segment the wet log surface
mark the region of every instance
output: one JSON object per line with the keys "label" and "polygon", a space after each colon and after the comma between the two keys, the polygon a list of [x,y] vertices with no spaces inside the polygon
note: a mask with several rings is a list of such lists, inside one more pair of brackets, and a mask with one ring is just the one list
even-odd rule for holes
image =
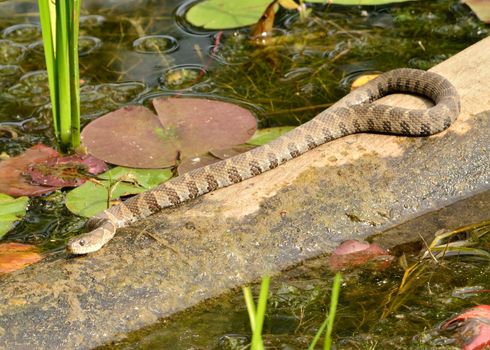
{"label": "wet log surface", "polygon": [[[257,279],[263,274],[276,272],[330,251],[341,241],[354,238],[362,239],[389,229],[432,210],[436,210],[469,196],[485,194],[490,187],[490,68],[490,38],[487,38],[432,69],[453,81],[461,96],[463,110],[457,121],[446,132],[427,138],[412,138],[381,135],[352,135],[320,147],[274,170],[242,183],[215,192],[170,210],[166,210],[130,228],[122,229],[111,243],[99,252],[85,257],[48,259],[27,269],[2,277],[0,283],[0,349],[77,349],[90,348],[121,338],[128,332],[153,323],[159,319],[240,285]],[[428,104],[415,96],[397,95],[384,98],[382,102],[415,108]],[[468,216],[460,220],[475,219]]]}

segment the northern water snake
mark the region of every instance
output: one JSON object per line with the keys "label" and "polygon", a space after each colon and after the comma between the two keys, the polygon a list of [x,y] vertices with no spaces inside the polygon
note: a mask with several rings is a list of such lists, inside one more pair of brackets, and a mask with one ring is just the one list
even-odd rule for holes
{"label": "northern water snake", "polygon": [[[435,73],[403,68],[385,73],[353,92],[344,99],[346,107],[336,107],[327,109],[308,122],[267,144],[247,152],[174,178],[167,182],[129,199],[106,210],[88,221],[86,227],[90,231],[70,240],[67,245],[67,250],[74,254],[84,254],[97,251],[115,235],[117,229],[128,225],[155,213],[166,207],[174,206],[185,201],[258,175],[329,141],[351,134],[363,132],[374,132],[412,136],[425,136],[437,133],[449,127],[459,114],[460,106],[458,94],[453,85],[443,77]],[[380,98],[394,92],[405,92],[426,96],[436,104],[427,110],[408,109],[371,103]]]}

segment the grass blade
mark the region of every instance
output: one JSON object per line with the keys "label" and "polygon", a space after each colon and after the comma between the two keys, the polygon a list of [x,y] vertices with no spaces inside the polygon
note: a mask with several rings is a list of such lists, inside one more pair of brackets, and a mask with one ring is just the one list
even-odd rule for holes
{"label": "grass blade", "polygon": [[340,292],[341,280],[341,274],[336,272],[332,289],[332,293],[330,303],[330,307],[328,316],[328,320],[325,338],[324,346],[324,350],[330,350],[332,342],[331,335],[332,334],[335,317]]}
{"label": "grass blade", "polygon": [[324,350],[330,350],[332,342],[331,338],[338,300],[340,292],[341,274],[337,273],[334,278],[331,297],[330,302],[330,306],[329,311],[325,319],[315,335],[313,339],[308,348],[308,350],[313,350],[324,331],[327,329],[326,332],[324,346]]}
{"label": "grass blade", "polygon": [[71,126],[71,133],[70,148],[77,148],[80,144],[80,89],[79,74],[78,51],[79,22],[80,8],[80,0],[68,1],[69,5],[68,10],[70,20],[69,41],[69,56],[70,84]]}
{"label": "grass blade", "polygon": [[59,128],[60,138],[60,147],[64,150],[70,147],[71,139],[71,107],[69,54],[68,35],[70,14],[68,12],[67,0],[56,1],[56,66],[58,77],[57,82],[58,107],[60,122]]}
{"label": "grass blade", "polygon": [[38,0],[39,13],[40,17],[42,36],[43,40],[46,69],[48,73],[48,78],[52,111],[54,128],[56,137],[59,138],[59,120],[56,119],[59,115],[57,111],[57,99],[58,101],[56,83],[57,80],[55,63],[56,59],[55,52],[55,35],[53,32],[53,27],[56,17],[51,17],[51,8],[52,6],[50,0]]}

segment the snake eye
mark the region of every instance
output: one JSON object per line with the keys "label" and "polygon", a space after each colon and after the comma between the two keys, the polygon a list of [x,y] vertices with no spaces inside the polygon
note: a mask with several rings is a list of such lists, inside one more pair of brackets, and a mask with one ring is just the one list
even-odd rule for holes
{"label": "snake eye", "polygon": [[79,241],[79,245],[82,246],[84,246],[86,242],[85,243],[85,239],[84,241],[83,239]]}

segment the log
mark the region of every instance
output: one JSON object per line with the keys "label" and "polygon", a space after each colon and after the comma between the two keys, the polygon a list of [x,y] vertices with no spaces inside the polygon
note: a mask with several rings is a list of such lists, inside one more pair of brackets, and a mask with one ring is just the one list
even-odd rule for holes
{"label": "log", "polygon": [[[230,289],[256,280],[266,273],[275,273],[304,261],[327,253],[342,241],[348,239],[362,239],[381,232],[428,212],[439,209],[464,198],[487,191],[490,186],[489,156],[490,124],[490,38],[486,38],[437,66],[432,70],[447,77],[457,88],[462,98],[462,114],[446,132],[426,138],[414,138],[364,134],[352,135],[317,148],[272,171],[228,188],[217,191],[170,210],[166,210],[130,228],[122,229],[111,243],[99,252],[83,257],[69,257],[64,253],[1,279],[0,284],[0,349],[88,349],[119,339],[129,332],[151,324],[162,318],[223,293]],[[385,97],[381,102],[415,108],[428,104],[415,96],[397,95]]]}

